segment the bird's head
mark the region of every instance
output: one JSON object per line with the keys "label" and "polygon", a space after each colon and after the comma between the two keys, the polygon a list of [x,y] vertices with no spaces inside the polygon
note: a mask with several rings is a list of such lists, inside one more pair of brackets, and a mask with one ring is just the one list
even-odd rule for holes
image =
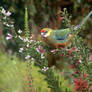
{"label": "bird's head", "polygon": [[49,35],[50,37],[50,35],[52,31],[52,29],[48,28],[43,28],[41,31],[41,35],[43,38],[47,38]]}

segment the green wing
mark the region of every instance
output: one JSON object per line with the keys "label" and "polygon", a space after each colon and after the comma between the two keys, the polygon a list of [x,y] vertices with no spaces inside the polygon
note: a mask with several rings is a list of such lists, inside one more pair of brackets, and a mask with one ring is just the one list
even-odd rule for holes
{"label": "green wing", "polygon": [[66,42],[68,42],[70,39],[69,35],[71,32],[69,28],[65,29],[57,30],[52,30],[54,31],[50,34],[49,39],[50,43],[61,43],[59,44]]}
{"label": "green wing", "polygon": [[70,29],[69,28],[65,29],[55,30],[55,35],[57,38],[61,38],[61,39],[65,37],[69,34],[71,33]]}

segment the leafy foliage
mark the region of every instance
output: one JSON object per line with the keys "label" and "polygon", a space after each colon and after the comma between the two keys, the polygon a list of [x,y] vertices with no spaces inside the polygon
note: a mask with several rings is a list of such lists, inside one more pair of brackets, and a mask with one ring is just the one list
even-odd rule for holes
{"label": "leafy foliage", "polygon": [[[13,92],[18,91],[18,92],[20,91],[25,92],[29,92],[28,90],[29,80],[27,78],[29,73],[28,69],[27,64],[28,61],[24,62],[20,61],[17,57],[16,59],[16,55],[12,56],[6,55],[8,54],[2,53],[0,51],[0,58],[1,56],[0,63],[0,75],[1,73],[0,80],[0,88],[1,92]],[[32,92],[36,91],[39,92],[50,92],[50,89],[46,87],[48,86],[46,81],[43,79],[46,78],[46,77],[37,71],[41,70],[33,65],[35,64],[32,62],[29,68],[30,68],[31,73],[32,75],[32,79],[31,79],[32,81],[31,88],[30,88]],[[64,91],[68,84],[68,80],[65,80],[63,76],[59,75],[59,79],[62,83],[63,92],[64,92]],[[54,70],[54,74],[58,75],[60,73],[56,73]],[[71,90],[70,87],[69,90]]]}
{"label": "leafy foliage", "polygon": [[[21,31],[22,30],[18,30],[18,32],[12,31],[12,34],[8,34],[8,37],[6,37],[8,41],[12,41],[15,43],[16,39],[19,43],[19,47],[20,46],[18,55],[22,57],[21,58],[26,62],[18,62],[21,61],[15,57],[17,56],[11,57],[1,54],[1,58],[2,57],[0,62],[1,64],[0,70],[2,74],[2,75],[0,80],[2,84],[0,84],[1,90],[3,92],[3,91],[8,92],[14,91],[31,92],[36,92],[34,91],[41,92],[68,92],[75,91],[84,92],[88,92],[92,86],[91,81],[92,81],[91,78],[92,73],[91,70],[91,65],[92,65],[89,59],[89,56],[90,50],[86,45],[84,41],[80,35],[79,35],[82,29],[83,28],[81,28],[76,31],[72,30],[74,29],[74,27],[71,23],[71,18],[68,13],[66,9],[65,8],[63,13],[62,11],[62,16],[64,19],[64,26],[70,28],[72,33],[73,37],[71,45],[66,47],[67,48],[58,48],[56,49],[51,47],[45,44],[42,40],[40,41],[35,40],[34,38],[34,34],[30,34],[29,21],[28,13],[29,13],[27,8],[25,8],[25,12],[24,23],[25,30]],[[48,2],[46,3],[41,0],[36,0],[36,2],[35,2],[32,0],[31,3],[32,4],[31,9],[33,9],[33,11],[35,11],[30,13],[32,19],[31,22],[32,27],[38,29],[37,25],[42,22],[44,26],[49,21],[47,20],[52,19],[53,15],[55,14],[57,10],[54,11],[54,8],[53,10],[53,14],[50,14],[51,6],[47,7],[47,3],[49,5],[51,4]],[[61,65],[65,67],[67,69],[60,70],[55,67],[56,66],[49,67],[48,64],[48,52],[50,52],[55,56],[56,55],[60,56],[58,57],[64,56],[65,60],[64,63],[60,61],[57,62],[60,67],[61,67]],[[4,12],[0,11],[1,16],[1,26],[7,19],[7,12]],[[43,9],[43,12],[39,13],[38,19],[41,15],[42,20],[36,21],[38,20],[35,20],[39,11],[39,9],[38,7],[40,7],[40,9]],[[54,3],[54,1],[53,0],[49,1]],[[43,23],[43,18],[46,19]],[[69,66],[70,65],[71,70],[68,68]],[[2,79],[4,78],[5,75],[6,77],[6,79]],[[43,15],[46,14],[46,18]],[[53,49],[55,50],[55,52],[51,52],[54,50]],[[29,1],[27,0],[27,1],[26,5]],[[47,16],[49,14],[52,16]],[[27,77],[27,80],[24,79]],[[11,27],[11,29],[13,28],[15,27]],[[33,33],[37,32],[32,29],[35,32]],[[7,86],[7,89],[3,89],[6,88]],[[56,13],[55,17],[57,15]],[[10,23],[10,25],[9,28],[11,25]],[[6,24],[4,27],[5,28]],[[9,57],[8,59],[6,58]],[[68,62],[69,60],[69,64]],[[15,83],[16,81],[16,85]]]}

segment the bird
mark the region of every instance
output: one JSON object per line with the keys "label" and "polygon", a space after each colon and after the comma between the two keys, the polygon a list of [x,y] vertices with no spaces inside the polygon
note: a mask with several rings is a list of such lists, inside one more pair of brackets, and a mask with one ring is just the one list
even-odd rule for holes
{"label": "bird", "polygon": [[[73,38],[72,32],[70,28],[60,29],[54,29],[48,28],[44,28],[42,29],[41,30],[41,36],[42,40],[50,46],[53,46],[54,48],[65,47],[70,45],[72,41],[72,36]],[[72,29],[76,31],[85,24],[88,19],[92,14],[92,10],[86,17],[85,16],[81,23],[75,26],[74,25],[74,29]]]}
{"label": "bird", "polygon": [[[63,48],[69,45],[70,44],[71,44],[72,35],[70,30],[69,29],[69,28],[62,30],[54,30],[50,28],[45,28],[41,30],[41,33],[42,39],[51,49],[55,49],[63,47]],[[64,67],[64,63],[66,60],[67,59],[63,56],[59,55],[56,53],[52,53],[51,51],[47,50],[47,55],[48,67],[50,67],[55,66],[56,68],[57,69],[62,70]],[[63,62],[60,62],[61,61]]]}
{"label": "bird", "polygon": [[41,32],[42,40],[50,46],[53,46],[55,48],[64,47],[70,44],[71,41],[70,41],[72,38],[72,34],[70,30],[69,29],[69,28],[66,29],[54,30],[50,28],[45,28],[41,30]]}
{"label": "bird", "polygon": [[[48,28],[45,28],[41,29],[41,37],[42,41],[46,43],[48,46],[56,49],[59,48],[64,48],[71,45],[72,44],[72,40],[73,36],[72,32],[70,28],[60,29],[54,29]],[[49,51],[47,51],[47,55],[48,65],[50,67],[54,66],[53,65],[57,67],[57,69],[61,70],[63,68],[64,64],[65,60],[66,61],[65,57],[60,55],[54,54]],[[92,11],[85,17],[84,18],[80,24],[76,25],[73,30],[77,31],[77,30],[85,24],[88,19],[92,14]]]}

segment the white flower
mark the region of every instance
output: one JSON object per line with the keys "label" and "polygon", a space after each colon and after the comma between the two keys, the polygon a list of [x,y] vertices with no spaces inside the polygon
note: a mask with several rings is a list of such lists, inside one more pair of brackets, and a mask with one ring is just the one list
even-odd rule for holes
{"label": "white flower", "polygon": [[29,47],[29,44],[27,44],[26,47]]}
{"label": "white flower", "polygon": [[56,51],[56,49],[51,50],[52,53],[55,53]]}
{"label": "white flower", "polygon": [[11,25],[7,24],[5,25],[8,27]]}
{"label": "white flower", "polygon": [[22,32],[23,31],[19,29],[18,32],[19,33],[21,34]]}
{"label": "white flower", "polygon": [[35,61],[35,59],[33,58],[30,59],[33,61]]}
{"label": "white flower", "polygon": [[34,40],[30,40],[30,42],[34,42]]}
{"label": "white flower", "polygon": [[10,14],[12,13],[8,11],[5,15],[8,16],[12,15]]}
{"label": "white flower", "polygon": [[19,37],[18,35],[19,39],[23,40],[23,39],[19,34]]}
{"label": "white flower", "polygon": [[3,8],[1,12],[4,14],[6,13],[6,10],[4,9]]}
{"label": "white flower", "polygon": [[7,13],[5,9],[2,9],[2,13],[7,16],[10,16],[11,14],[12,13],[8,11]]}
{"label": "white flower", "polygon": [[20,48],[19,51],[21,54],[23,52],[24,48]]}
{"label": "white flower", "polygon": [[79,60],[80,63],[82,63],[82,60]]}
{"label": "white flower", "polygon": [[24,38],[23,40],[24,42],[28,42],[28,38]]}
{"label": "white flower", "polygon": [[45,57],[43,53],[41,55],[41,59],[44,59]]}
{"label": "white flower", "polygon": [[30,59],[30,55],[28,55],[24,58],[26,59]]}
{"label": "white flower", "polygon": [[46,71],[50,68],[44,66],[45,67],[41,69],[44,71]]}
{"label": "white flower", "polygon": [[38,48],[36,48],[37,52],[39,52]]}
{"label": "white flower", "polygon": [[7,35],[8,35],[6,38],[6,40],[10,40],[14,37],[12,35],[8,33]]}

